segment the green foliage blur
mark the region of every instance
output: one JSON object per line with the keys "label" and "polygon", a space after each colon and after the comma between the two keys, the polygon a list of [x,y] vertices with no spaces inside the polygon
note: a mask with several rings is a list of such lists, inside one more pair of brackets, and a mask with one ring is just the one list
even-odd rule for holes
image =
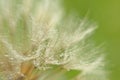
{"label": "green foliage blur", "polygon": [[70,12],[76,13],[82,18],[86,17],[86,15],[88,19],[92,21],[97,23],[99,27],[96,31],[94,35],[93,34],[94,40],[96,43],[97,44],[105,43],[105,47],[106,53],[105,53],[107,56],[107,64],[108,62],[106,70],[108,70],[109,74],[110,74],[109,77],[110,80],[120,80],[120,57],[119,59],[120,55],[120,0],[64,0],[65,10],[67,14],[72,13]]}

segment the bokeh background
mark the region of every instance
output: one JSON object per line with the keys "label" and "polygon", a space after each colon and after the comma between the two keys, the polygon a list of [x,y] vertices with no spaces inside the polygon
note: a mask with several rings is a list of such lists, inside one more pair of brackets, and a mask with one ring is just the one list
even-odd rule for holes
{"label": "bokeh background", "polygon": [[97,44],[104,43],[105,43],[105,46],[107,58],[108,63],[107,65],[107,69],[110,74],[109,76],[110,80],[120,80],[120,0],[63,0],[63,4],[65,5],[65,10],[67,14],[71,13],[72,12],[76,13],[78,15],[82,18],[86,17],[87,14],[87,18],[92,21],[97,23],[99,27],[96,31],[94,35],[93,34],[94,40]]}

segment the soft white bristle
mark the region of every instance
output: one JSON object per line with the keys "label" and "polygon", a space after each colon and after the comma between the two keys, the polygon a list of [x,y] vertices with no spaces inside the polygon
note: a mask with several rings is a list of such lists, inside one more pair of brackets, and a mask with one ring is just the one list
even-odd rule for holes
{"label": "soft white bristle", "polygon": [[[0,63],[0,74],[1,74],[8,77],[3,79],[7,80],[12,80],[19,74],[24,76],[21,71],[21,67],[22,63],[28,62],[32,63],[34,67],[42,71],[54,68],[53,65],[59,66],[65,69],[66,70],[77,70],[81,71],[80,75],[76,77],[79,79],[77,80],[107,80],[106,73],[105,68],[104,70],[105,62],[103,53],[98,52],[100,49],[93,46],[93,43],[87,41],[93,32],[96,28],[96,26],[94,25],[89,24],[88,21],[82,20],[75,22],[70,19],[71,18],[64,20],[63,17],[63,11],[60,5],[58,0],[52,0],[54,1],[46,0],[40,0],[42,1],[34,0],[20,0],[22,1],[14,0],[0,0],[0,44],[3,46],[0,46],[0,55],[4,58],[0,57]],[[5,71],[3,67],[1,65],[5,65],[9,62],[8,67],[12,67],[9,71]],[[70,32],[66,29],[71,27],[74,28],[78,27],[78,28]],[[2,37],[7,36],[6,39]],[[41,79],[43,78],[42,76]]]}

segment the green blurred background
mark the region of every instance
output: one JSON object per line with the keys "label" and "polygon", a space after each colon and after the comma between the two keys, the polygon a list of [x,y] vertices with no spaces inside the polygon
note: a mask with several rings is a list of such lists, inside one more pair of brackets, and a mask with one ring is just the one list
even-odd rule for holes
{"label": "green blurred background", "polygon": [[87,14],[88,19],[93,21],[97,23],[99,27],[96,31],[94,35],[94,39],[97,44],[103,43],[104,42],[105,44],[108,63],[107,67],[108,71],[110,74],[109,78],[111,79],[109,80],[120,80],[120,48],[119,50],[120,46],[120,0],[62,0],[65,2],[63,2],[65,6],[66,9],[65,10],[67,14],[71,13],[72,12],[77,13],[79,16],[84,18]]}

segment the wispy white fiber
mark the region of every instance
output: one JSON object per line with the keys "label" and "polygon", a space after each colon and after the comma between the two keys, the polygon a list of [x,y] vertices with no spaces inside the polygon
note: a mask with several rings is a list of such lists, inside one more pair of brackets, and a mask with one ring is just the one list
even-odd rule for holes
{"label": "wispy white fiber", "polygon": [[[0,74],[2,74],[9,77],[5,80],[12,80],[18,73],[24,76],[25,76],[21,71],[21,67],[22,63],[27,62],[27,61],[32,63],[33,64],[35,68],[37,68],[42,71],[54,68],[53,65],[60,66],[64,69],[68,71],[71,70],[77,70],[82,72],[77,76],[76,80],[107,80],[107,75],[105,69],[105,58],[103,54],[100,50],[102,49],[95,47],[93,42],[89,41],[89,39],[91,35],[97,27],[93,24],[89,23],[89,21],[85,20],[80,20],[76,21],[72,20],[74,16],[75,15],[71,15],[71,17],[67,19],[63,18],[64,14],[58,0],[19,0],[0,0],[0,32],[0,36],[7,36],[6,38],[0,37],[0,57],[4,54],[3,58],[1,57],[0,61],[0,66],[5,65],[3,60],[4,57],[7,64],[9,62],[8,66],[13,68],[11,70],[7,69],[9,73],[7,75],[7,71],[4,71],[4,69],[0,67],[1,71]],[[9,74],[12,74],[14,75],[10,76]],[[72,29],[74,30],[70,30],[70,28]],[[40,78],[42,79],[44,76]]]}

